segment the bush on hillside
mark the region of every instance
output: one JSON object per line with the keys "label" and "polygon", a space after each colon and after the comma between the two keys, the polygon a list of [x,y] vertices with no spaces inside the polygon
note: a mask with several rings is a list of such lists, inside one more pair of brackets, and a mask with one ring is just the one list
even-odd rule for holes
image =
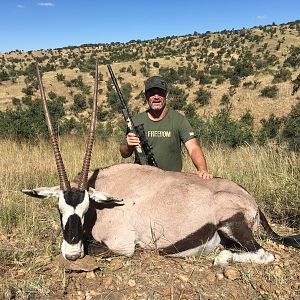
{"label": "bush on hillside", "polygon": [[214,116],[211,119],[206,125],[208,131],[207,138],[209,143],[216,143],[225,144],[233,148],[235,148],[244,144],[251,144],[254,142],[253,123],[253,116],[248,112],[238,121],[233,120],[231,117],[231,113],[230,108],[223,108]]}
{"label": "bush on hillside", "polygon": [[283,120],[282,118],[277,117],[272,113],[267,119],[263,119],[260,121],[262,125],[258,132],[257,137],[257,142],[262,145],[266,144],[267,141],[271,139],[275,139],[279,137],[280,130]]}
{"label": "bush on hillside", "polygon": [[168,99],[169,105],[175,109],[176,110],[180,110],[184,109],[188,95],[188,94],[185,93],[184,90],[178,87],[173,85],[169,85],[168,88]]}
{"label": "bush on hillside", "polygon": [[[23,108],[20,107],[15,110],[7,109],[6,111],[0,112],[0,137],[3,138],[28,139],[33,140],[40,138],[42,136],[48,136],[48,131],[43,111],[42,105],[40,100],[31,101],[27,100],[27,107]],[[54,101],[48,101],[49,112],[50,112],[52,123],[55,130],[58,129],[60,120],[65,114],[62,101],[56,100]]]}
{"label": "bush on hillside", "polygon": [[278,90],[279,90],[277,86],[275,85],[271,85],[273,86],[267,86],[260,91],[262,97],[270,98],[274,99],[278,94]]}
{"label": "bush on hillside", "polygon": [[220,105],[229,105],[230,103],[230,96],[227,94],[223,94],[220,101]]}
{"label": "bush on hillside", "polygon": [[274,75],[272,82],[273,83],[277,83],[284,82],[290,80],[291,80],[291,78],[292,74],[290,70],[285,68],[280,68]]}
{"label": "bush on hillside", "polygon": [[283,137],[288,143],[290,149],[296,151],[300,152],[300,100],[292,109],[290,113],[287,116],[284,124],[283,133],[282,132]]}
{"label": "bush on hillside", "polygon": [[291,67],[295,69],[298,69],[296,68],[300,67],[300,46],[297,47],[293,46],[292,46],[289,51],[289,55],[286,59],[283,64],[283,66]]}
{"label": "bush on hillside", "polygon": [[0,82],[9,80],[10,78],[8,72],[4,70],[3,69],[0,73]]}
{"label": "bush on hillside", "polygon": [[72,107],[71,105],[71,109],[75,114],[82,112],[87,108],[87,104],[85,96],[84,96],[81,94],[75,94],[73,99],[74,101]]}
{"label": "bush on hillside", "polygon": [[196,95],[195,101],[201,106],[203,106],[208,105],[210,100],[212,96],[210,91],[206,90],[205,90],[202,88],[201,88],[195,93]]}

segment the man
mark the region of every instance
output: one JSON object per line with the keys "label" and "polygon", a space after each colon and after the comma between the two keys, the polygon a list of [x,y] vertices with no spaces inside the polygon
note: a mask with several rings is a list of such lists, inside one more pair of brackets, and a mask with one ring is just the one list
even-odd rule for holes
{"label": "man", "polygon": [[[197,174],[204,179],[211,179],[213,176],[208,172],[205,158],[203,152],[196,139],[193,131],[189,123],[185,117],[171,108],[167,106],[166,102],[167,96],[167,85],[165,79],[159,76],[153,76],[145,81],[145,96],[149,106],[148,110],[133,117],[134,124],[144,124],[145,131],[147,139],[152,148],[154,156],[159,168],[166,170],[181,172],[182,167],[181,144],[183,142],[197,170]],[[126,143],[120,144],[120,152],[123,158],[130,157],[134,151],[135,147],[140,143],[139,139],[134,133],[129,132],[126,137]]]}

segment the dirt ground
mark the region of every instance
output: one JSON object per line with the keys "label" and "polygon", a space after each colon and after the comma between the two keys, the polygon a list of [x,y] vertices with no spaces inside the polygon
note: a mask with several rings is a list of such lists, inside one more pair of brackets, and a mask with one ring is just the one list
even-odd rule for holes
{"label": "dirt ground", "polygon": [[207,257],[179,259],[160,256],[154,251],[137,250],[132,258],[112,255],[106,248],[93,246],[90,250],[90,255],[95,261],[97,269],[93,271],[70,271],[60,265],[57,256],[59,248],[54,249],[54,255],[35,255],[34,250],[22,254],[22,249],[19,249],[20,256],[16,256],[17,248],[6,236],[0,236],[0,274],[1,278],[0,289],[0,299],[87,299],[91,300],[110,299],[202,299],[300,299],[300,261],[299,250],[274,243],[270,241],[263,241],[263,246],[275,255],[275,262],[268,265],[240,264],[233,264],[223,268],[213,266],[213,260],[215,253]]}

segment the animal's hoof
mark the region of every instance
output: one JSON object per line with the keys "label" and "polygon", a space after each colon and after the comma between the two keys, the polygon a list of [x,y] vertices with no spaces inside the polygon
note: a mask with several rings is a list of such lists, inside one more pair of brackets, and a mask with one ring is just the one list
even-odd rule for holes
{"label": "animal's hoof", "polygon": [[265,264],[267,264],[273,262],[275,259],[273,254],[267,251],[262,248],[257,251],[257,253],[259,256],[260,263]]}
{"label": "animal's hoof", "polygon": [[216,257],[214,260],[214,265],[217,266],[224,266],[228,264],[228,263],[232,261],[232,259],[233,255],[231,251],[227,250],[222,250]]}

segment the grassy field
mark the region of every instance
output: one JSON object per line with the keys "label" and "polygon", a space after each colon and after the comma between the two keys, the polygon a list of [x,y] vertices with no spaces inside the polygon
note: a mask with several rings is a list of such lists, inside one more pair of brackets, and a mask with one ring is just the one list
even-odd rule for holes
{"label": "grassy field", "polygon": [[[53,260],[59,252],[61,236],[57,237],[57,231],[60,226],[59,218],[56,207],[56,198],[43,201],[27,197],[19,191],[23,188],[28,188],[57,185],[56,169],[51,147],[48,141],[41,141],[32,145],[28,143],[11,141],[0,141],[0,150],[2,157],[0,163],[0,274],[2,278],[0,285],[0,294],[11,299],[39,299],[52,293],[55,283],[60,291],[66,289],[66,273],[53,268]],[[277,230],[288,230],[286,226],[292,227],[291,231],[300,231],[299,215],[300,197],[300,160],[299,155],[289,152],[283,148],[272,146],[265,147],[253,146],[244,147],[233,150],[216,145],[204,149],[210,171],[216,176],[232,179],[246,188],[249,192],[255,196],[260,206],[272,222],[277,224]],[[74,137],[70,137],[59,141],[69,178],[73,177],[80,170],[85,149],[85,142]],[[91,169],[128,161],[120,158],[117,143],[113,141],[96,141],[92,155]],[[184,165],[184,171],[193,172],[194,168],[185,154]],[[25,298],[29,294],[33,298]]]}

